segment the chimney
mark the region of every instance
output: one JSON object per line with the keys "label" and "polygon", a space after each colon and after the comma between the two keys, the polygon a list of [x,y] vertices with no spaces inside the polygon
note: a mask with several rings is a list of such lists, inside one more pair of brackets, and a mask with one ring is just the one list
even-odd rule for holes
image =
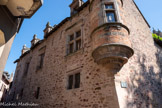
{"label": "chimney", "polygon": [[51,26],[50,27],[50,23],[49,21],[46,25],[46,28],[44,30],[44,38],[46,35],[47,34],[54,28]]}
{"label": "chimney", "polygon": [[22,55],[26,52],[30,50],[30,49],[25,46],[27,45],[24,45],[22,51]]}
{"label": "chimney", "polygon": [[73,14],[77,13],[78,8],[84,4],[85,3],[81,0],[73,0],[73,1],[69,6],[71,10],[71,15],[75,15]]}
{"label": "chimney", "polygon": [[33,39],[31,41],[31,47],[32,47],[41,39],[38,39],[36,34],[34,34]]}

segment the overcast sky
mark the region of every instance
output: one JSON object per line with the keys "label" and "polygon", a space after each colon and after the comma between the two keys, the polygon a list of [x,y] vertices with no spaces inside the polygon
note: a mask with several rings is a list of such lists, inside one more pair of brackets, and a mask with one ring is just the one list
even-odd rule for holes
{"label": "overcast sky", "polygon": [[[23,45],[26,44],[28,48],[29,46],[30,48],[30,42],[32,39],[34,34],[37,34],[37,37],[41,39],[43,39],[43,31],[47,22],[50,21],[50,23],[53,27],[54,24],[57,24],[70,15],[70,8],[68,7],[72,0],[44,0],[43,6],[36,12],[32,18],[24,20],[24,21],[19,32],[16,37],[12,46],[10,54],[5,68],[5,71],[8,71],[9,73],[14,72],[16,68],[16,64],[12,63],[21,55],[21,50]],[[161,3],[162,5],[162,0],[135,0],[136,3],[146,19],[152,28],[158,29],[162,30],[162,8]]]}

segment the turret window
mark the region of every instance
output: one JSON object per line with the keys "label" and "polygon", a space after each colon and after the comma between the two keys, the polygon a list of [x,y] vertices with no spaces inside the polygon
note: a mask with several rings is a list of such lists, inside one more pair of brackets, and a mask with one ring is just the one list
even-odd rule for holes
{"label": "turret window", "polygon": [[113,4],[106,4],[105,7],[107,9],[114,9],[114,8]]}
{"label": "turret window", "polygon": [[117,21],[116,16],[116,11],[113,3],[111,4],[105,4],[104,8],[105,6],[105,13],[106,15],[105,14],[106,18],[106,22],[116,22]]}
{"label": "turret window", "polygon": [[110,22],[116,22],[115,15],[115,13],[113,12],[106,12],[107,21]]}

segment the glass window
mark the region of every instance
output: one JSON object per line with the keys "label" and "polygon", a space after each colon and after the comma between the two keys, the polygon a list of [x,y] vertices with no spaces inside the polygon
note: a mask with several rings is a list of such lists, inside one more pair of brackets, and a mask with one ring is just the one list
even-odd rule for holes
{"label": "glass window", "polygon": [[114,8],[113,4],[106,4],[105,7],[107,9],[114,9]]}
{"label": "glass window", "polygon": [[43,67],[44,57],[45,54],[44,53],[40,55],[40,68]]}
{"label": "glass window", "polygon": [[76,38],[80,37],[81,35],[81,31],[77,31],[79,32],[76,32]]}
{"label": "glass window", "polygon": [[21,89],[20,96],[21,100],[23,96],[23,89]]}
{"label": "glass window", "polygon": [[115,15],[115,13],[113,12],[106,12],[107,20],[109,22],[116,22]]}
{"label": "glass window", "polygon": [[70,52],[68,53],[73,53],[74,51],[74,43],[71,43],[69,46],[69,47]]}
{"label": "glass window", "polygon": [[108,23],[111,22],[116,22],[117,21],[116,16],[116,11],[114,5],[115,4],[105,4],[105,9],[106,19]]}
{"label": "glass window", "polygon": [[68,89],[72,89],[73,85],[73,75],[71,75],[69,76]]}
{"label": "glass window", "polygon": [[37,91],[35,97],[37,100],[39,97],[40,87],[37,87]]}
{"label": "glass window", "polygon": [[80,73],[76,73],[78,74],[75,74],[75,88],[79,88],[80,86]]}
{"label": "glass window", "polygon": [[70,35],[70,41],[74,40],[74,35]]}
{"label": "glass window", "polygon": [[38,63],[37,70],[41,69],[43,66],[44,59],[45,53],[41,53],[43,54],[39,55],[39,59]]}
{"label": "glass window", "polygon": [[26,76],[28,72],[29,66],[30,63],[26,63],[25,71],[24,76]]}
{"label": "glass window", "polygon": [[67,54],[69,54],[81,49],[81,30],[78,31],[71,35],[69,37],[68,45]]}
{"label": "glass window", "polygon": [[66,89],[72,89],[81,87],[80,86],[80,73],[78,73],[76,74],[70,75],[68,78],[68,88]]}
{"label": "glass window", "polygon": [[81,48],[81,39],[80,39],[76,41],[76,50],[80,50]]}

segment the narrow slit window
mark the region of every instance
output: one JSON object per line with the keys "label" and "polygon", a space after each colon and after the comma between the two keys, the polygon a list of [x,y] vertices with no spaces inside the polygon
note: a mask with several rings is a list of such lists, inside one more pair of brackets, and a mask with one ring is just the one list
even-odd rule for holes
{"label": "narrow slit window", "polygon": [[73,75],[70,75],[69,78],[69,83],[68,81],[69,85],[68,83],[68,89],[72,89],[73,85]]}
{"label": "narrow slit window", "polygon": [[69,46],[70,53],[73,53],[74,51],[74,43],[71,43]]}
{"label": "narrow slit window", "polygon": [[40,55],[40,67],[43,67],[44,58],[45,54],[44,53]]}
{"label": "narrow slit window", "polygon": [[45,53],[41,53],[43,54],[39,55],[39,59],[38,63],[37,70],[41,69],[43,66],[44,59]]}
{"label": "narrow slit window", "polygon": [[70,41],[74,40],[74,35],[70,35]]}
{"label": "narrow slit window", "polygon": [[80,39],[76,41],[76,50],[80,50],[81,48],[81,39]]}
{"label": "narrow slit window", "polygon": [[81,35],[81,31],[77,31],[79,32],[76,32],[76,38],[80,37]]}
{"label": "narrow slit window", "polygon": [[27,75],[30,63],[26,63],[24,76],[26,76]]}
{"label": "narrow slit window", "polygon": [[21,100],[23,96],[23,89],[21,89],[20,96]]}
{"label": "narrow slit window", "polygon": [[41,87],[37,87],[36,95],[35,98],[38,99],[39,98],[40,88]]}
{"label": "narrow slit window", "polygon": [[75,88],[79,88],[80,86],[80,73],[76,73],[78,74],[75,74]]}

